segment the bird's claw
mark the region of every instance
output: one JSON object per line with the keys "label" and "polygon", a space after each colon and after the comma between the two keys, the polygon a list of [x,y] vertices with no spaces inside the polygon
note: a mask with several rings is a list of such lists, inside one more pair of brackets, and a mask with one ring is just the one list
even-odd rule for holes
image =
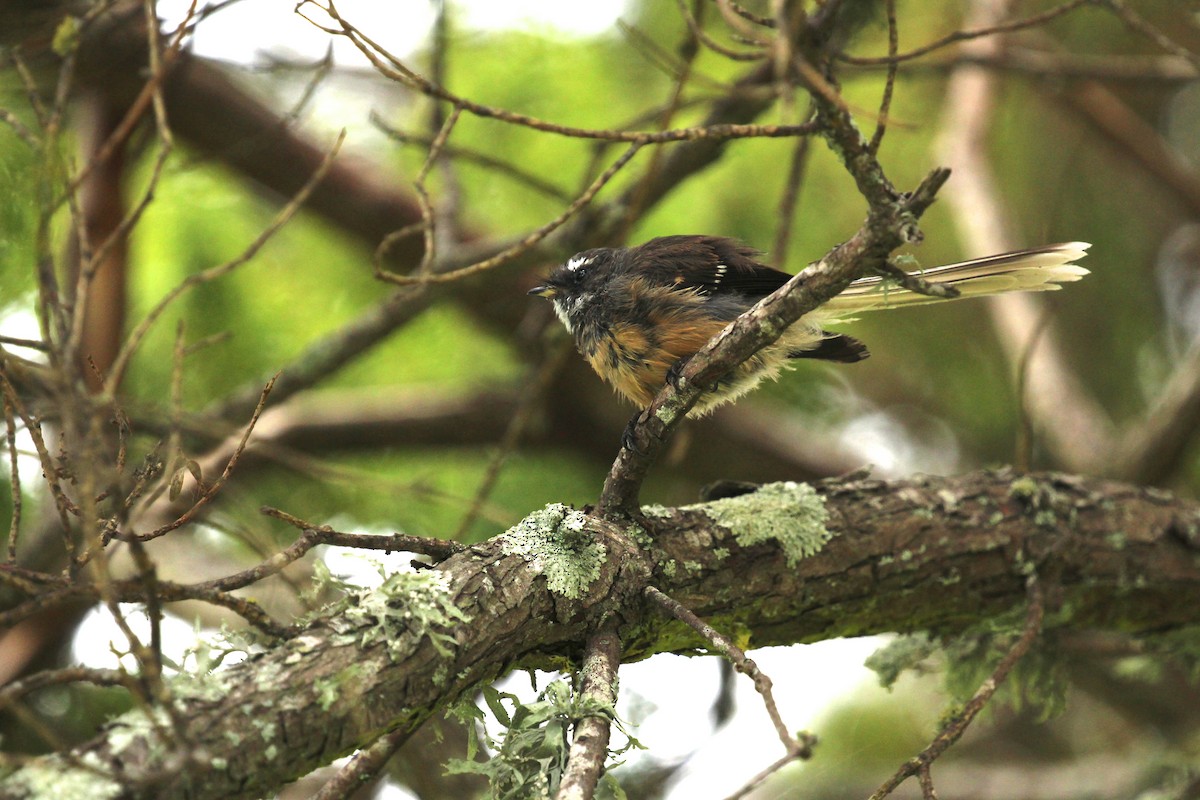
{"label": "bird's claw", "polygon": [[621,443],[622,447],[640,456],[645,456],[645,452],[638,446],[635,434],[635,430],[642,416],[643,411],[637,411],[631,418],[627,424],[621,436]]}
{"label": "bird's claw", "polygon": [[683,372],[692,356],[684,356],[676,361],[672,366],[668,368],[665,379],[666,383],[672,387],[676,392],[680,391],[683,378]]}

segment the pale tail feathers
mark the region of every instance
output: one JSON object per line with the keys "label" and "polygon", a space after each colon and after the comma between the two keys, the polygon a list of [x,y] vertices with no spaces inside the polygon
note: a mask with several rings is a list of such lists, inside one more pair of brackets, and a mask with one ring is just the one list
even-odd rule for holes
{"label": "pale tail feathers", "polygon": [[[914,273],[928,281],[948,284],[961,291],[960,298],[974,297],[1018,291],[1050,291],[1060,289],[1062,283],[1077,281],[1090,271],[1073,263],[1087,254],[1090,243],[1070,242],[1013,252],[927,269]],[[889,308],[944,302],[941,298],[931,297],[906,290],[881,277],[867,277],[855,281],[842,293],[827,303],[822,310],[844,319],[844,315]]]}

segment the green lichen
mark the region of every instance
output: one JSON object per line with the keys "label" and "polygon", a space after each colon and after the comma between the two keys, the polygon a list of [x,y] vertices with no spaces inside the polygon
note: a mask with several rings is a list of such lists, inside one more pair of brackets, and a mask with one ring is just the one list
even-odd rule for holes
{"label": "green lichen", "polygon": [[1200,680],[1200,626],[1190,626],[1172,632],[1161,634],[1150,640],[1151,645],[1155,651],[1162,653],[1185,670],[1193,682]]}
{"label": "green lichen", "polygon": [[864,662],[864,666],[876,673],[881,686],[890,690],[901,675],[908,670],[924,671],[923,663],[939,649],[926,633],[920,632],[913,634],[899,636],[870,655]]}
{"label": "green lichen", "polygon": [[381,640],[387,644],[389,655],[393,662],[400,660],[410,653],[420,639],[427,637],[441,656],[450,656],[457,645],[455,638],[444,630],[456,624],[470,622],[469,617],[454,605],[447,574],[435,571],[401,571],[390,574],[379,588],[358,595],[357,600],[346,609],[345,616],[363,632],[357,637],[362,647]]}
{"label": "green lichen", "polygon": [[1038,511],[1033,520],[1037,526],[1044,528],[1053,528],[1057,526],[1058,519],[1056,513],[1050,509],[1045,509]]}
{"label": "green lichen", "polygon": [[260,719],[250,719],[251,725],[257,729],[264,742],[269,742],[274,739],[276,732],[276,724],[272,721]]}
{"label": "green lichen", "polygon": [[1022,476],[1012,481],[1009,486],[1009,494],[1014,498],[1027,500],[1037,498],[1040,493],[1040,487],[1036,480],[1030,476]]}
{"label": "green lichen", "polygon": [[650,549],[654,544],[653,537],[640,525],[636,523],[632,523],[625,528],[624,532],[627,537],[636,544],[643,549]]}
{"label": "green lichen", "polygon": [[431,681],[434,686],[441,687],[446,686],[449,676],[449,672],[445,664],[440,664],[434,672]]}
{"label": "green lichen", "polygon": [[49,756],[28,763],[5,781],[5,796],[12,789],[12,796],[27,796],[31,798],[94,798],[101,800],[121,796],[121,784],[103,777],[103,764],[97,764],[97,772],[70,765],[57,756]]}
{"label": "green lichen", "polygon": [[739,545],[746,547],[772,540],[777,541],[785,554],[789,568],[801,560],[819,551],[832,535],[825,525],[829,517],[824,502],[812,487],[806,484],[788,481],[763,485],[755,492],[691,507],[704,512],[718,524],[732,531]]}
{"label": "green lichen", "polygon": [[65,57],[74,51],[78,46],[83,23],[80,18],[73,16],[65,16],[59,24],[54,33],[52,41],[52,48],[55,54]]}
{"label": "green lichen", "polygon": [[317,695],[317,701],[323,711],[327,711],[338,701],[340,694],[340,676],[327,676],[316,679],[314,683],[314,689]]}
{"label": "green lichen", "polygon": [[70,765],[56,754],[32,761],[4,780],[3,792],[5,796],[40,798],[77,798],[81,800],[108,800],[122,795],[123,787],[118,783],[103,777],[108,768],[95,754],[87,754],[82,758],[85,765],[93,767],[95,771]]}
{"label": "green lichen", "polygon": [[503,534],[500,541],[502,551],[507,555],[520,555],[536,570],[546,577],[549,591],[570,599],[578,599],[584,596],[591,585],[599,576],[606,554],[604,547],[594,540],[587,528],[587,516],[581,512],[560,504],[550,504],[543,509],[533,513]]}
{"label": "green lichen", "polygon": [[[950,696],[959,703],[965,703],[992,674],[1000,660],[1010,651],[1026,624],[1027,609],[1019,607],[977,623],[958,635],[942,642],[945,665],[944,686]],[[996,703],[1018,710],[1029,708],[1037,719],[1044,720],[1056,716],[1065,708],[1068,686],[1065,661],[1051,644],[1043,641],[1019,660],[996,693]],[[1058,616],[1044,620],[1047,629],[1056,627],[1060,620]]]}

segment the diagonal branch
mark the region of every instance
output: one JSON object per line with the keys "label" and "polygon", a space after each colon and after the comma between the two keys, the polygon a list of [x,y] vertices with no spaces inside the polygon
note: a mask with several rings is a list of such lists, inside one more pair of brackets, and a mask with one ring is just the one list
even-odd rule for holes
{"label": "diagonal branch", "polygon": [[1035,576],[1031,576],[1028,585],[1028,609],[1026,622],[1022,633],[993,671],[959,712],[953,715],[927,747],[907,762],[871,796],[870,800],[882,800],[893,792],[904,780],[914,775],[919,775],[926,797],[932,794],[932,780],[929,773],[929,766],[962,736],[971,723],[986,706],[1017,662],[1027,654],[1042,631],[1045,610],[1043,594]]}

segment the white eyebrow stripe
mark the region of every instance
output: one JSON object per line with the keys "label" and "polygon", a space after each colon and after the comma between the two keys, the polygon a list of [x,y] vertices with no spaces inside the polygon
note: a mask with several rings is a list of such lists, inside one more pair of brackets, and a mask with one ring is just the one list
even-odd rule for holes
{"label": "white eyebrow stripe", "polygon": [[589,256],[585,257],[581,256],[572,257],[567,263],[565,267],[569,270],[574,271],[586,266],[594,260],[594,256]]}

